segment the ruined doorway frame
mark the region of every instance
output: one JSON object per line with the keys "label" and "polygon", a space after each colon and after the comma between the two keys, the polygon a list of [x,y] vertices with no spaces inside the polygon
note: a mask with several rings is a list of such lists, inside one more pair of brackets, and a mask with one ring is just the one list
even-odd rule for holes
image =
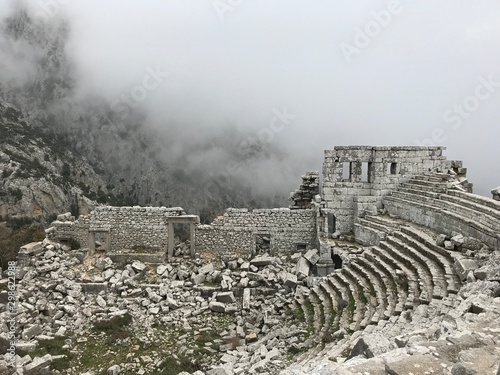
{"label": "ruined doorway frame", "polygon": [[104,233],[106,238],[105,245],[106,243],[105,250],[106,251],[110,251],[111,249],[111,239],[110,232],[111,232],[110,228],[90,228],[89,231],[89,235],[88,239],[89,243],[89,251],[90,255],[94,255],[96,248],[95,243],[96,233]]}
{"label": "ruined doorway frame", "polygon": [[169,259],[173,258],[174,246],[174,224],[189,224],[190,228],[190,254],[192,258],[195,258],[195,226],[199,221],[199,217],[195,215],[185,215],[181,216],[171,216],[167,217],[168,234],[167,257]]}

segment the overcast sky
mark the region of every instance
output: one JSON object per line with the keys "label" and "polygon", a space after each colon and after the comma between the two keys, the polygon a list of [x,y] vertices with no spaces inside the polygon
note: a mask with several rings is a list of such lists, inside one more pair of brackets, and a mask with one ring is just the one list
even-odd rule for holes
{"label": "overcast sky", "polygon": [[[68,17],[72,28],[70,51],[77,61],[85,92],[98,92],[113,100],[135,89],[137,95],[145,93],[139,87],[156,87],[147,91],[143,103],[149,107],[151,115],[161,127],[182,127],[195,130],[230,124],[250,129],[262,138],[286,147],[292,162],[304,169],[321,170],[323,151],[337,145],[445,145],[448,158],[463,159],[476,193],[490,196],[489,191],[500,184],[499,150],[500,130],[500,6],[499,0],[384,1],[368,0],[348,1],[248,0],[188,0],[149,1],[111,0],[30,0],[41,17]],[[277,111],[282,113],[286,107],[285,122],[275,121]],[[157,70],[157,85],[149,78],[151,69]],[[44,9],[41,4],[52,3],[53,7]]]}

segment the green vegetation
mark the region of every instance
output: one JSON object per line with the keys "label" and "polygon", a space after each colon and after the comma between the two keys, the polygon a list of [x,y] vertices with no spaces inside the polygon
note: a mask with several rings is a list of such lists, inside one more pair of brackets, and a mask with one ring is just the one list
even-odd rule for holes
{"label": "green vegetation", "polygon": [[13,197],[15,200],[15,202],[17,202],[22,199],[23,195],[22,191],[20,189],[16,188],[10,188],[9,186],[8,191],[9,195]]}
{"label": "green vegetation", "polygon": [[104,332],[107,336],[106,343],[111,344],[115,343],[118,340],[122,340],[131,336],[131,333],[128,327],[132,321],[132,316],[127,313],[126,314],[114,317],[108,320],[103,320],[99,321],[94,324],[94,330],[98,332]]}
{"label": "green vegetation", "polygon": [[356,303],[353,297],[351,296],[350,295],[349,301],[347,307],[349,314],[349,318],[351,323],[353,320],[354,315],[356,308]]}
{"label": "green vegetation", "polygon": [[46,176],[49,172],[47,168],[41,164],[39,160],[35,157],[31,158],[7,149],[3,151],[9,155],[10,159],[20,164],[20,168],[16,172],[16,176],[22,178],[30,178],[28,177],[40,178]]}
{"label": "green vegetation", "polygon": [[293,315],[296,317],[294,318],[300,322],[304,322],[306,321],[305,317],[304,312],[301,308],[297,308],[293,310]]}
{"label": "green vegetation", "polygon": [[0,222],[0,264],[2,269],[6,269],[9,261],[15,261],[20,247],[28,243],[33,242],[42,241],[45,237],[45,233],[38,225],[32,224],[34,219],[25,217],[21,218],[6,218],[6,222]]}
{"label": "green vegetation", "polygon": [[360,299],[363,304],[367,304],[368,302],[368,300],[365,294],[364,295],[364,290],[362,286],[358,284],[357,288],[358,290],[358,295]]}
{"label": "green vegetation", "polygon": [[178,356],[174,354],[173,355],[165,358],[159,368],[159,371],[154,373],[154,375],[176,375],[184,371],[191,373],[202,369],[196,362],[192,362],[187,356]]}
{"label": "green vegetation", "polygon": [[370,284],[369,289],[370,287],[370,294],[372,297],[376,297],[376,292],[374,287],[373,284]]}
{"label": "green vegetation", "polygon": [[63,347],[66,343],[67,337],[57,337],[50,340],[43,340],[39,341],[39,345],[36,351],[30,353],[31,357],[42,356],[47,354],[56,355],[64,355],[64,357],[57,359],[52,362],[51,367],[54,370],[62,371],[69,368],[72,360],[76,357],[68,349]]}

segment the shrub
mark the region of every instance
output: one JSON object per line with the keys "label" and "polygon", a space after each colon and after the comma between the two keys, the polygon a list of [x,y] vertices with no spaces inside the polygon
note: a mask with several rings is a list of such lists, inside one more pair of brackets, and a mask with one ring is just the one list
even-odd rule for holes
{"label": "shrub", "polygon": [[23,195],[22,191],[18,188],[10,188],[9,186],[8,191],[8,193],[13,197],[14,197],[16,202],[22,199]]}

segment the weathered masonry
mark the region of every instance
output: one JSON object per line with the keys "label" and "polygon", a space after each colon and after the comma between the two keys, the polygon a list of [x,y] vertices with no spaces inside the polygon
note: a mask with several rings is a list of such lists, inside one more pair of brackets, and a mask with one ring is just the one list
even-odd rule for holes
{"label": "weathered masonry", "polygon": [[64,242],[72,238],[77,239],[83,248],[88,248],[90,253],[95,252],[97,242],[102,250],[113,252],[124,250],[139,250],[144,249],[172,256],[174,245],[174,224],[182,223],[190,225],[190,243],[192,256],[216,253],[220,255],[251,254],[262,252],[278,253],[301,251],[318,245],[316,225],[318,204],[312,203],[312,199],[319,191],[319,177],[317,172],[312,172],[303,176],[303,185],[291,195],[294,203],[290,208],[258,209],[252,210],[228,208],[223,216],[217,217],[211,225],[200,225],[199,217],[195,215],[188,215],[180,208],[150,207],[98,207],[88,215],[82,215],[76,220],[67,214],[59,215],[58,220],[53,223],[55,239]]}
{"label": "weathered masonry", "polygon": [[[119,207],[99,206],[88,215],[81,215],[77,220],[73,220],[70,215],[59,215],[58,220],[52,224],[55,229],[55,237],[60,241],[64,242],[72,238],[78,240],[82,247],[89,249],[91,254],[96,250],[96,241],[101,245],[101,249],[108,251],[118,251],[124,249],[145,249],[161,251],[172,253],[173,249],[173,224],[178,223],[190,224],[191,238],[194,239],[195,225],[199,223],[198,215],[186,215],[182,208],[148,207]],[[194,240],[192,250],[194,254]],[[169,243],[169,235],[172,241]]]}
{"label": "weathered masonry", "polygon": [[[355,218],[367,212],[374,214],[383,207],[382,198],[397,188],[400,184],[409,180],[412,176],[434,172],[440,172],[454,169],[458,176],[465,176],[466,170],[462,167],[461,162],[448,161],[442,154],[444,147],[382,146],[338,146],[331,150],[325,150],[323,172],[322,197],[325,203],[324,213],[325,221],[321,232],[326,236],[341,233],[353,232]],[[466,188],[471,189],[471,185]]]}
{"label": "weathered masonry", "polygon": [[98,207],[88,215],[82,215],[76,220],[68,215],[61,215],[53,225],[53,236],[63,242],[73,237],[92,253],[98,242],[102,249],[112,252],[127,249],[152,249],[169,256],[173,255],[175,223],[184,223],[190,226],[190,252],[192,256],[231,255],[250,255],[263,252],[271,254],[301,252],[319,248],[322,265],[330,270],[334,262],[333,251],[327,239],[350,233],[361,244],[377,244],[381,240],[380,231],[375,224],[368,224],[373,216],[389,214],[449,235],[458,230],[468,236],[479,239],[492,248],[500,249],[500,238],[498,232],[500,225],[500,202],[472,194],[472,185],[468,181],[461,161],[447,160],[443,155],[444,147],[380,146],[339,146],[325,152],[322,187],[320,185],[318,172],[309,172],[303,176],[301,186],[290,195],[290,208],[256,209],[229,208],[209,225],[200,225],[198,216],[186,214],[181,208],[149,207]]}

